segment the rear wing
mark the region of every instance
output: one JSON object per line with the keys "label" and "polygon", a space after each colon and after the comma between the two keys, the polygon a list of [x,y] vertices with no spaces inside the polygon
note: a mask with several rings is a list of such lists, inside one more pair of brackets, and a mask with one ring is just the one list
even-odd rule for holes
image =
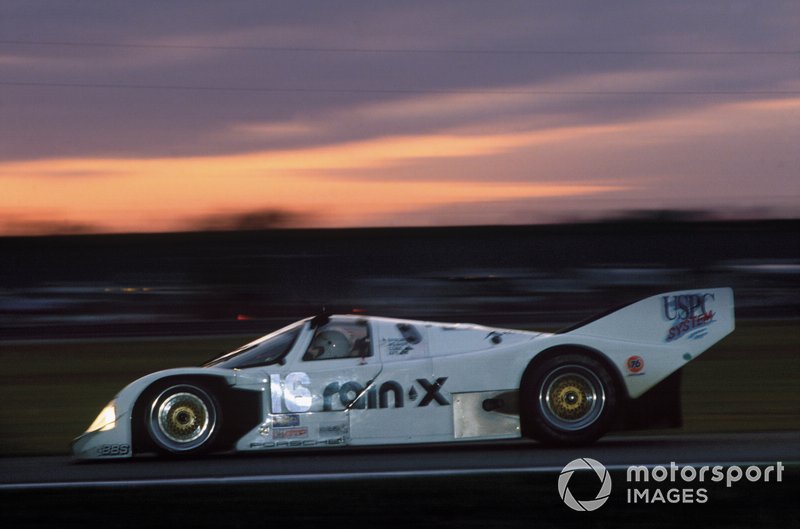
{"label": "rear wing", "polygon": [[[711,288],[704,289],[668,292],[649,297],[605,314],[561,334],[565,342],[591,347],[603,353],[617,369],[630,397],[635,400],[690,362],[734,330],[735,323],[733,291],[729,288]],[[679,399],[676,384],[673,389],[675,399]]]}
{"label": "rear wing", "polygon": [[670,292],[649,297],[602,316],[568,331],[570,335],[680,349],[692,358],[698,355],[734,330],[735,324],[733,291],[728,287]]}

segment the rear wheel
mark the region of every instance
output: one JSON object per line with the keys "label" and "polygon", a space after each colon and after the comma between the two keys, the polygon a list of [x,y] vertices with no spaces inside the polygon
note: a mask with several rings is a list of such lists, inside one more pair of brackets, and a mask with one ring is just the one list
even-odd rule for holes
{"label": "rear wheel", "polygon": [[149,403],[146,418],[146,427],[150,438],[160,451],[175,455],[191,455],[209,451],[218,433],[222,418],[219,404],[213,395],[200,386],[192,384],[176,384],[157,391]]}
{"label": "rear wheel", "polygon": [[546,443],[576,445],[592,443],[606,432],[613,416],[616,400],[616,391],[612,378],[602,363],[586,355],[567,353],[546,360],[525,376],[521,390],[526,434]]}

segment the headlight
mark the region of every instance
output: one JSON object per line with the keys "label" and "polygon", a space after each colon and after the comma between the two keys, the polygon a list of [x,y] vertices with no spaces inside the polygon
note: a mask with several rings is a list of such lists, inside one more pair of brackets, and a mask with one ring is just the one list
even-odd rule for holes
{"label": "headlight", "polygon": [[116,422],[116,404],[115,400],[111,400],[102,410],[87,430],[87,433],[98,431],[107,431],[115,428]]}

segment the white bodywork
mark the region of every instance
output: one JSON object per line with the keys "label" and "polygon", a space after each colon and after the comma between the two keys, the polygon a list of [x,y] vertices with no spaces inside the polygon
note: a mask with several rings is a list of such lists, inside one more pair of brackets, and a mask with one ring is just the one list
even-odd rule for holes
{"label": "white bodywork", "polygon": [[124,388],[90,429],[73,443],[73,452],[78,458],[129,457],[134,453],[131,415],[135,402],[150,385],[166,377],[214,376],[223,379],[229,387],[259,392],[262,421],[234,443],[236,451],[256,451],[297,447],[441,442],[463,440],[512,438],[521,436],[519,413],[483,409],[486,401],[502,395],[516,395],[525,370],[538,353],[560,346],[573,346],[597,352],[606,358],[629,398],[637,398],[732,331],[734,324],[732,289],[720,288],[666,293],[647,298],[566,333],[552,334],[493,328],[478,325],[440,323],[357,316],[332,316],[333,322],[362,322],[369,327],[369,351],[362,356],[317,360],[303,359],[316,333],[311,319],[301,323],[302,330],[282,363],[233,370],[213,367],[173,369],[147,375]]}

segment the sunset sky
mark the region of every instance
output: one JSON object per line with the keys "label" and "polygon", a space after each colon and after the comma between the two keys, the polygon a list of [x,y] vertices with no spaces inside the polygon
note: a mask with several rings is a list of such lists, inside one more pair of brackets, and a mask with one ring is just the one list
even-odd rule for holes
{"label": "sunset sky", "polygon": [[0,0],[0,235],[183,230],[236,225],[237,219],[277,213],[286,226],[397,226],[531,223],[589,219],[645,209],[702,210],[721,216],[798,216],[800,205],[800,2],[790,1],[473,2],[387,1],[200,2]]}

